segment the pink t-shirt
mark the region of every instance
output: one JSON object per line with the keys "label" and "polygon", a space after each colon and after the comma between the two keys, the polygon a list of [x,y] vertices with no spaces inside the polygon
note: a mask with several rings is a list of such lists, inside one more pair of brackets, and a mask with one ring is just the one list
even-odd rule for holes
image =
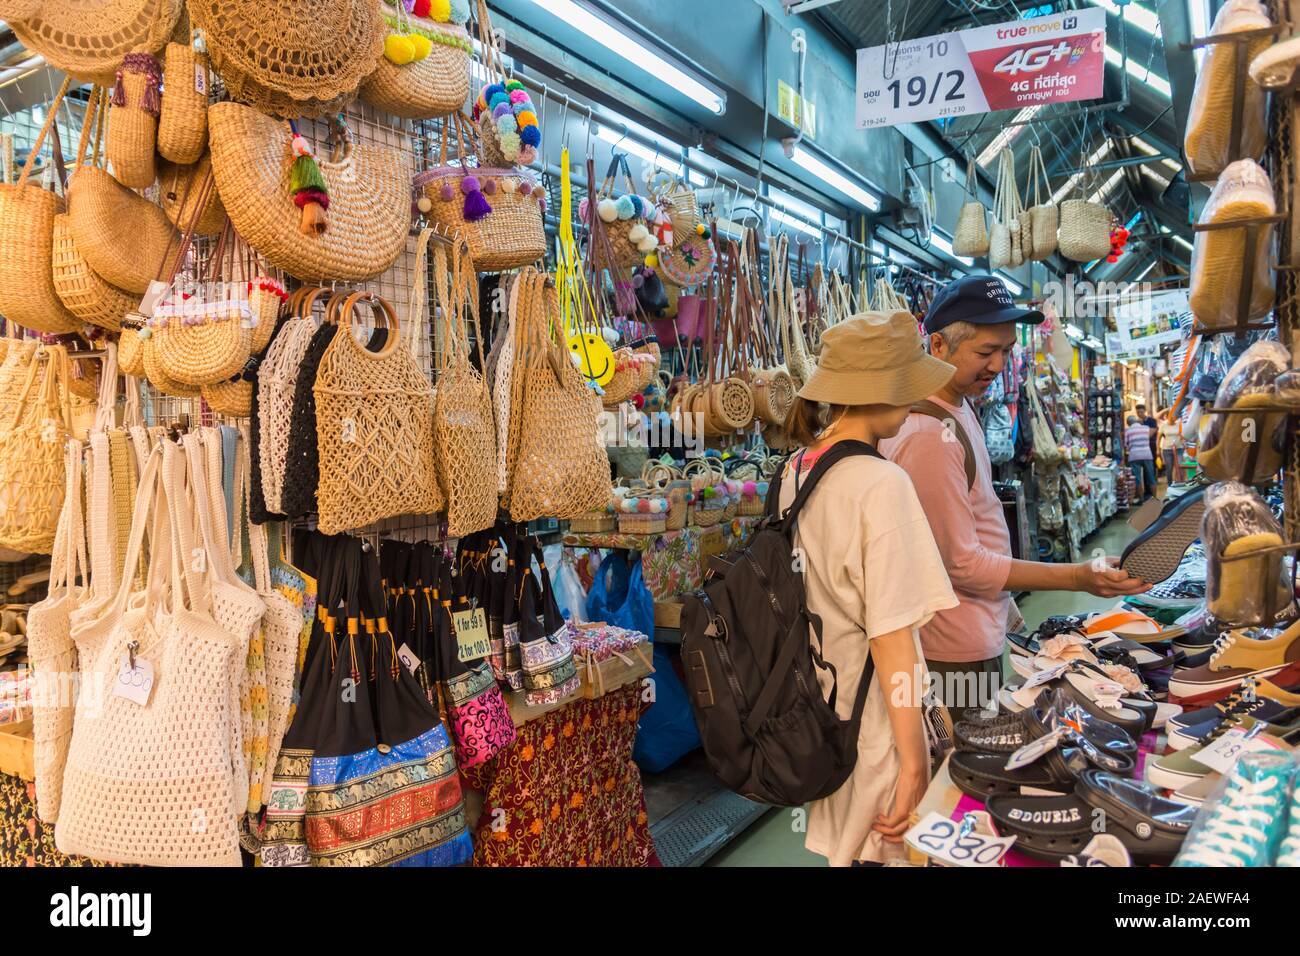
{"label": "pink t-shirt", "polygon": [[913,482],[960,605],[937,613],[921,630],[922,647],[928,661],[966,663],[998,657],[1003,651],[1010,597],[1005,590],[1011,563],[1011,547],[1002,504],[993,489],[991,464],[978,419],[967,404],[957,408],[934,395],[929,399],[953,414],[970,439],[976,459],[976,481],[968,491],[963,448],[955,436],[948,435],[944,423],[930,416],[911,414],[896,437],[881,442],[880,452],[905,470]]}

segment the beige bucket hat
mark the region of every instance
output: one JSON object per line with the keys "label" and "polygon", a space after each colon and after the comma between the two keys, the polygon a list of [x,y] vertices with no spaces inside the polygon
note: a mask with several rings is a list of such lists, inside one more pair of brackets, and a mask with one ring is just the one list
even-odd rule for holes
{"label": "beige bucket hat", "polygon": [[798,394],[806,400],[842,405],[885,404],[895,406],[909,406],[933,394],[950,380],[955,372],[955,367],[924,352],[916,319],[906,311],[861,313],[834,325],[823,334],[817,368]]}

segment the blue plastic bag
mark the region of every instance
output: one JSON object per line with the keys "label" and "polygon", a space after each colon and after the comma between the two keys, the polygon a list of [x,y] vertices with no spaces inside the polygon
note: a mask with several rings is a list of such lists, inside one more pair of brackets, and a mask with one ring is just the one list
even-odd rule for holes
{"label": "blue plastic bag", "polygon": [[634,553],[630,562],[625,552],[612,552],[599,566],[587,597],[587,619],[592,622],[601,622],[654,637],[654,600],[643,580],[642,564],[639,553]]}
{"label": "blue plastic bag", "polygon": [[654,650],[653,701],[640,719],[632,757],[640,768],[649,772],[662,772],[702,744],[686,691],[673,666],[673,655],[664,648],[656,646]]}

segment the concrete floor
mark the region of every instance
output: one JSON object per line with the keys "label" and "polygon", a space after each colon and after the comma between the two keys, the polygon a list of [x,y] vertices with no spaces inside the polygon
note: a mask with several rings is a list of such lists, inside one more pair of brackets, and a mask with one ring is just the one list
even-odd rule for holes
{"label": "concrete floor", "polygon": [[[798,867],[820,867],[826,865],[824,858],[804,849],[804,834],[798,830],[795,817],[790,810],[773,810],[748,829],[708,862],[708,866],[740,867],[763,866]],[[1048,617],[1055,614],[1075,614],[1105,610],[1116,605],[1121,599],[1105,599],[1086,594],[1054,591],[1031,593],[1019,601],[1022,616],[1031,630]],[[1093,549],[1100,548],[1108,555],[1118,556],[1136,533],[1127,523],[1125,514],[1112,519],[1085,543],[1085,552],[1091,555]]]}

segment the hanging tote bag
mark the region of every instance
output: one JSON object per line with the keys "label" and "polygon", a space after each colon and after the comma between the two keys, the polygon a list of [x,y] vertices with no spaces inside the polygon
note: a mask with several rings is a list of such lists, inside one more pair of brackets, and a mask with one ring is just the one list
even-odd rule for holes
{"label": "hanging tote bag", "polygon": [[73,434],[72,413],[68,388],[69,362],[66,350],[63,346],[42,346],[28,368],[24,386],[7,427],[0,427],[0,547],[31,553],[51,554],[65,490],[65,443]]}
{"label": "hanging tote bag", "polygon": [[222,79],[232,99],[252,106],[260,113],[281,117],[317,117],[341,112],[355,98],[360,81],[372,72],[384,48],[384,26],[377,0],[299,0],[295,3],[268,5],[260,0],[192,0],[187,6],[193,26],[202,30],[213,67]]}
{"label": "hanging tote bag", "polygon": [[608,460],[598,433],[599,400],[570,359],[563,341],[555,288],[548,286],[547,277],[533,269],[525,269],[517,280],[519,322],[512,387],[510,439],[517,452],[507,457],[512,466],[509,477],[508,510],[515,521],[526,521],[545,516],[565,518],[603,508],[609,499],[611,486]]}
{"label": "hanging tote bag", "polygon": [[534,540],[529,537],[521,566],[522,581],[519,602],[520,653],[526,702],[531,706],[543,706],[563,701],[577,693],[581,684],[573,656],[572,641],[555,599],[550,576]]}
{"label": "hanging tote bag", "polygon": [[815,370],[817,362],[809,354],[803,331],[803,319],[799,312],[799,303],[807,301],[805,297],[796,297],[793,277],[790,266],[788,251],[788,238],[783,235],[774,239],[774,247],[770,254],[774,259],[774,265],[770,265],[770,274],[775,277],[772,281],[773,306],[778,316],[784,362],[797,387],[801,388]]}
{"label": "hanging tote bag", "polygon": [[35,681],[32,697],[33,743],[37,813],[42,821],[53,824],[58,819],[66,761],[72,733],[75,702],[76,649],[71,637],[71,614],[88,594],[89,569],[86,548],[86,531],[82,509],[82,444],[74,440],[65,445],[65,501],[56,535],[47,597],[30,608],[27,615],[28,653]]}
{"label": "hanging tote bag", "polygon": [[978,197],[978,175],[975,159],[972,155],[968,160],[966,175],[966,199],[959,212],[952,242],[954,254],[969,257],[982,257],[989,254],[990,246],[990,238],[987,223],[987,211]]}
{"label": "hanging tote bag", "polygon": [[[326,535],[364,526],[384,518],[405,514],[430,515],[444,508],[434,470],[433,392],[428,380],[401,342],[397,318],[389,302],[355,292],[342,306],[339,330],[322,360],[314,385],[321,467],[318,528]],[[377,351],[370,351],[357,341],[352,328],[355,307],[365,300],[388,329],[387,342]]]}
{"label": "hanging tote bag", "polygon": [[472,116],[481,137],[486,165],[510,168],[530,165],[536,160],[541,138],[538,113],[522,83],[507,76],[502,64],[500,42],[492,26],[486,0],[477,0],[477,29],[482,60],[481,70],[488,80],[474,102]]}
{"label": "hanging tote bag", "polygon": [[10,322],[38,332],[62,333],[76,330],[81,323],[63,304],[53,283],[53,229],[56,216],[63,211],[64,201],[56,193],[28,181],[33,165],[58,115],[68,84],[66,79],[48,108],[46,121],[31,148],[16,183],[0,183],[0,313]]}
{"label": "hanging tote bag", "polygon": [[80,81],[109,86],[125,56],[136,51],[155,53],[160,51],[171,35],[186,5],[182,0],[18,0],[19,10],[11,11],[12,3],[5,3],[4,17],[25,48],[42,55],[51,66],[68,73]]}
{"label": "hanging tote bag", "polygon": [[1112,214],[1104,205],[1079,198],[1063,200],[1060,207],[1058,234],[1058,249],[1064,258],[1080,262],[1087,262],[1106,257],[1111,251]]}
{"label": "hanging tote bag", "polygon": [[[237,712],[231,711],[231,664],[241,651],[235,638],[218,627],[210,615],[193,609],[180,599],[183,582],[173,522],[189,522],[194,516],[188,500],[170,497],[162,487],[165,470],[184,470],[183,452],[166,441],[152,451],[140,480],[122,579],[115,597],[101,612],[74,625],[73,636],[81,662],[82,682],[64,780],[63,801],[54,837],[60,851],[114,862],[161,866],[240,866],[232,744],[237,738]],[[113,693],[122,674],[152,673],[153,683],[144,703]],[[131,615],[127,614],[140,566],[142,540],[152,528],[148,582]]]}
{"label": "hanging tote bag", "polygon": [[470,92],[470,58],[474,49],[465,25],[469,12],[467,3],[428,5],[429,17],[421,17],[409,12],[403,0],[384,0],[381,7],[385,30],[384,54],[378,59],[374,70],[361,84],[361,96],[378,109],[398,117],[410,119],[431,119],[446,116],[463,108]]}
{"label": "hanging tote bag", "polygon": [[116,179],[124,185],[134,189],[147,189],[156,179],[156,152],[160,96],[161,68],[156,58],[149,52],[134,52],[126,55],[117,73],[112,95],[105,152],[107,160]]}
{"label": "hanging tote bag", "polygon": [[450,250],[451,268],[448,276],[448,251],[441,243],[435,250],[434,274],[443,321],[434,412],[434,450],[437,474],[445,498],[449,536],[456,537],[493,526],[499,510],[496,491],[496,427],[489,388],[478,368],[484,367],[480,334],[474,336],[478,352],[478,364],[472,363],[468,338],[470,321],[478,329],[479,308],[474,268],[459,241]]}
{"label": "hanging tote bag", "polygon": [[1053,195],[1040,148],[1034,145],[1030,153],[1030,174],[1033,184],[1034,204],[1028,211],[1033,237],[1033,260],[1040,261],[1049,258],[1057,249],[1057,234],[1059,226],[1059,212],[1052,200]]}
{"label": "hanging tote bag", "polygon": [[737,290],[736,306],[739,323],[743,326],[749,345],[747,351],[753,363],[749,376],[755,416],[770,425],[783,425],[796,396],[792,377],[776,356],[776,332],[769,327],[763,294],[758,234],[752,230],[747,230],[741,246],[740,281]]}
{"label": "hanging tote bag", "polygon": [[[658,208],[650,198],[637,195],[635,183],[627,161],[627,154],[616,150],[613,155],[604,180],[597,194],[595,214],[603,224],[612,250],[610,265],[625,268],[641,265],[649,254],[654,253],[658,247],[658,241],[651,229],[651,218]],[[616,181],[621,176],[625,193],[615,199]]]}
{"label": "hanging tote bag", "polygon": [[[211,105],[208,114],[212,164],[220,197],[238,234],[276,268],[303,280],[367,281],[388,270],[404,250],[411,219],[410,170],[407,153],[400,148],[374,144],[353,144],[344,130],[337,130],[332,157],[313,159],[305,152],[295,158],[290,126],[238,103],[224,102]],[[326,186],[328,208],[323,231],[304,231],[304,208],[298,206],[290,189],[295,164],[301,169],[312,161]],[[310,199],[310,190],[304,188],[297,191]],[[309,150],[305,140],[299,141],[300,149]]]}
{"label": "hanging tote bag", "polygon": [[[487,166],[472,124],[458,111],[444,124],[436,167],[414,177],[415,188],[423,194],[419,206],[446,237],[463,236],[478,271],[495,272],[520,267],[542,259],[546,251],[543,217],[546,200],[545,188],[534,181],[532,174],[509,167]],[[454,130],[456,165],[448,165],[449,138]]]}
{"label": "hanging tote bag", "polygon": [[174,165],[189,165],[197,162],[206,150],[208,136],[207,121],[208,97],[211,83],[210,64],[205,45],[197,37],[190,43],[168,42],[164,55],[163,84],[157,132],[157,149],[162,158]]}
{"label": "hanging tote bag", "polygon": [[[52,267],[54,287],[65,308],[79,319],[112,332],[119,332],[124,317],[138,306],[139,297],[116,287],[99,276],[80,253],[74,240],[68,213],[59,213],[54,218],[52,257]],[[91,130],[94,126],[94,145],[91,156],[91,165],[97,165],[107,108],[107,91],[97,88],[90,93],[73,172],[81,168]]]}
{"label": "hanging tote bag", "polygon": [[[193,223],[195,233],[201,236],[214,236],[220,233],[227,221],[227,215],[216,187],[202,195],[200,186],[211,174],[211,157],[205,153],[192,165],[178,165],[164,160],[159,168],[160,199],[163,210],[169,220],[179,229],[184,229]],[[199,206],[200,195],[206,196],[205,202]]]}
{"label": "hanging tote bag", "polygon": [[989,253],[989,267],[994,271],[1005,268],[1015,268],[1023,263],[1023,239],[1020,222],[1021,204],[1014,172],[1014,159],[1010,149],[1006,148],[1000,153],[993,226],[990,232]]}

